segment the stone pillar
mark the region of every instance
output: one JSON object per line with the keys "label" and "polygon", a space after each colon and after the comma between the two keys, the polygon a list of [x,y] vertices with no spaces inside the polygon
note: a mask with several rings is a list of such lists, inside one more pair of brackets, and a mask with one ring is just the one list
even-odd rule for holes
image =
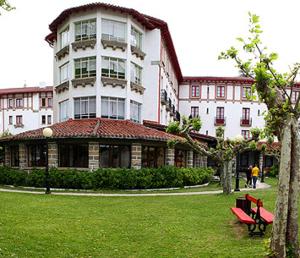
{"label": "stone pillar", "polygon": [[133,143],[131,146],[131,168],[140,169],[142,165],[142,148],[141,144],[137,143]]}
{"label": "stone pillar", "polygon": [[175,149],[173,148],[167,148],[166,157],[166,165],[173,166],[175,165]]}
{"label": "stone pillar", "polygon": [[6,145],[4,148],[5,154],[4,153],[5,157],[4,164],[5,166],[9,166],[10,168],[11,164],[11,156],[10,147]]}
{"label": "stone pillar", "polygon": [[89,142],[89,147],[88,152],[89,150],[89,168],[92,172],[92,170],[97,170],[99,167],[99,143],[97,142]]}
{"label": "stone pillar", "polygon": [[48,164],[50,168],[57,167],[58,167],[58,147],[56,142],[49,142],[48,145]]}
{"label": "stone pillar", "polygon": [[19,165],[20,169],[25,169],[23,168],[27,167],[26,151],[26,147],[24,143],[20,143],[19,146]]}
{"label": "stone pillar", "polygon": [[263,176],[262,177],[263,174],[263,166],[264,156],[263,152],[260,152],[259,157],[259,164],[258,164],[260,171],[262,178]]}
{"label": "stone pillar", "polygon": [[193,155],[193,151],[192,150],[188,150],[187,153],[187,166],[185,166],[190,168],[193,167],[193,157],[194,159]]}

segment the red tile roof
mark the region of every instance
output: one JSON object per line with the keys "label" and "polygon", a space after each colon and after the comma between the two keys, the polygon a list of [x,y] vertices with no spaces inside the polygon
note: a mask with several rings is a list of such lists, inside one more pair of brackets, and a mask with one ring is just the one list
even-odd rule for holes
{"label": "red tile roof", "polygon": [[[49,127],[53,130],[53,138],[105,138],[128,139],[146,140],[163,141],[167,141],[171,139],[176,139],[183,142],[186,141],[181,137],[167,133],[162,131],[147,127],[141,124],[135,123],[129,120],[116,120],[100,118],[93,119],[75,120],[71,119],[67,121],[55,124]],[[44,138],[42,134],[42,128],[33,130],[18,134],[14,136],[3,139],[3,141],[14,140],[19,140],[42,139]]]}
{"label": "red tile roof", "polygon": [[53,91],[53,87],[52,86],[49,86],[45,87],[30,87],[14,88],[10,88],[0,89],[0,95],[14,94],[23,93],[34,93],[47,92],[51,92]]}
{"label": "red tile roof", "polygon": [[168,49],[171,61],[175,71],[178,81],[182,81],[182,75],[176,52],[168,26],[166,22],[162,20],[143,14],[133,9],[118,6],[104,3],[92,3],[88,4],[70,8],[65,10],[54,20],[52,22],[49,26],[51,33],[46,36],[45,40],[51,44],[56,38],[57,31],[57,27],[70,17],[71,14],[80,12],[84,11],[93,10],[100,8],[115,11],[126,14],[130,15],[149,30],[152,30],[156,28],[160,29],[162,37],[164,40]]}

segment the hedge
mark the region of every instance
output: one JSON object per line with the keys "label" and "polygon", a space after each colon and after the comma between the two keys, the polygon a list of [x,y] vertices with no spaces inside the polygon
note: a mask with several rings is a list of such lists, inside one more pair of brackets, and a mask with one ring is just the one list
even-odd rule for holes
{"label": "hedge", "polygon": [[[110,168],[104,168],[91,172],[72,169],[65,170],[51,169],[50,172],[50,186],[53,188],[78,189],[136,189],[155,188],[178,187],[201,184],[209,182],[211,179],[214,171],[210,168],[178,168],[169,166],[158,168],[126,169],[118,168],[114,169]],[[28,186],[31,187],[44,187],[44,170],[40,169],[35,169],[30,172],[6,167],[0,167],[0,185]]]}

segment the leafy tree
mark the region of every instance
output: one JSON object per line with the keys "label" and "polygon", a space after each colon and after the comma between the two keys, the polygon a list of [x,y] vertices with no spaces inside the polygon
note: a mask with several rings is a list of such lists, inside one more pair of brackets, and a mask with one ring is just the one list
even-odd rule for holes
{"label": "leafy tree", "polygon": [[6,11],[10,11],[14,9],[14,7],[13,7],[5,0],[0,0],[0,8],[1,8]]}
{"label": "leafy tree", "polygon": [[[242,136],[235,139],[224,139],[224,128],[219,126],[216,130],[216,135],[217,143],[215,148],[207,148],[197,141],[192,138],[191,134],[195,131],[199,131],[201,127],[201,120],[198,118],[189,118],[183,117],[181,125],[179,122],[173,122],[169,124],[167,128],[167,132],[177,134],[179,134],[184,137],[189,145],[194,151],[198,153],[209,157],[214,160],[219,171],[220,171],[221,183],[223,187],[223,193],[228,194],[232,192],[231,186],[232,170],[232,161],[238,153],[249,150],[257,149],[257,142],[259,138],[260,131],[253,132],[253,138],[249,140],[245,141]],[[176,141],[172,141],[168,144],[173,146],[178,143]]]}
{"label": "leafy tree", "polygon": [[274,67],[274,63],[278,57],[276,53],[268,51],[261,41],[261,35],[262,31],[259,22],[259,16],[249,13],[249,35],[244,38],[243,37],[237,38],[241,48],[232,47],[220,54],[219,59],[232,59],[238,69],[244,76],[252,78],[254,81],[252,88],[252,92],[257,92],[260,101],[265,103],[268,109],[268,112],[265,117],[266,125],[266,132],[270,135],[276,135],[281,142],[281,149],[278,192],[275,211],[275,217],[273,225],[270,247],[272,257],[287,257],[285,256],[299,257],[298,232],[298,188],[300,175],[299,174],[299,138],[298,121],[300,114],[300,96],[299,94],[295,102],[291,100],[295,85],[295,80],[300,68],[300,64],[296,63],[290,68],[289,72],[283,73],[278,72]]}

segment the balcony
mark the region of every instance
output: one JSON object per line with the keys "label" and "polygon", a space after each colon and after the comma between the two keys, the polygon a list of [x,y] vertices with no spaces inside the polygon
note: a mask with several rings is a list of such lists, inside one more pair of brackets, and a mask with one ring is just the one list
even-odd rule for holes
{"label": "balcony", "polygon": [[166,90],[162,89],[161,92],[161,104],[163,105],[167,105],[168,101],[167,93]]}
{"label": "balcony", "polygon": [[141,94],[143,94],[145,90],[145,88],[141,85],[137,83],[131,81],[130,83],[131,89],[131,90]]}
{"label": "balcony", "polygon": [[226,118],[222,117],[215,117],[214,125],[217,126],[222,126],[226,125]]}
{"label": "balcony", "polygon": [[66,46],[61,49],[56,53],[56,58],[57,56],[58,60],[62,59],[64,57],[69,54],[69,45]]}
{"label": "balcony", "polygon": [[127,84],[127,80],[126,79],[116,78],[106,77],[102,75],[101,79],[103,86],[111,85],[113,87],[120,86],[118,87],[125,88]]}
{"label": "balcony", "polygon": [[248,119],[242,118],[240,120],[240,126],[244,127],[248,127],[252,126],[252,118],[246,118]]}
{"label": "balcony", "polygon": [[55,87],[56,94],[57,93],[59,93],[69,90],[69,81],[66,81],[62,83]]}
{"label": "balcony", "polygon": [[95,47],[96,43],[96,39],[94,38],[90,39],[83,40],[77,41],[76,41],[72,43],[72,47],[74,51],[77,51],[78,49],[82,49],[84,50],[89,47],[93,49]]}
{"label": "balcony", "polygon": [[176,110],[174,120],[176,121],[180,121],[180,113],[177,111]]}
{"label": "balcony", "polygon": [[144,58],[146,54],[139,48],[135,46],[131,45],[131,51],[133,55],[137,55],[135,56],[141,58],[141,60],[144,60]]}
{"label": "balcony", "polygon": [[172,107],[172,103],[170,98],[169,98],[167,103],[166,108],[167,111],[171,111]]}
{"label": "balcony", "polygon": [[75,88],[79,86],[86,87],[84,86],[89,85],[94,86],[94,85],[96,81],[96,76],[94,77],[78,78],[73,79],[72,82],[73,87]]}
{"label": "balcony", "polygon": [[116,50],[118,48],[122,50],[124,52],[126,50],[127,44],[123,38],[114,37],[110,35],[106,34],[102,34],[101,42],[103,46],[104,49],[108,48],[106,47],[110,47],[114,50]]}

